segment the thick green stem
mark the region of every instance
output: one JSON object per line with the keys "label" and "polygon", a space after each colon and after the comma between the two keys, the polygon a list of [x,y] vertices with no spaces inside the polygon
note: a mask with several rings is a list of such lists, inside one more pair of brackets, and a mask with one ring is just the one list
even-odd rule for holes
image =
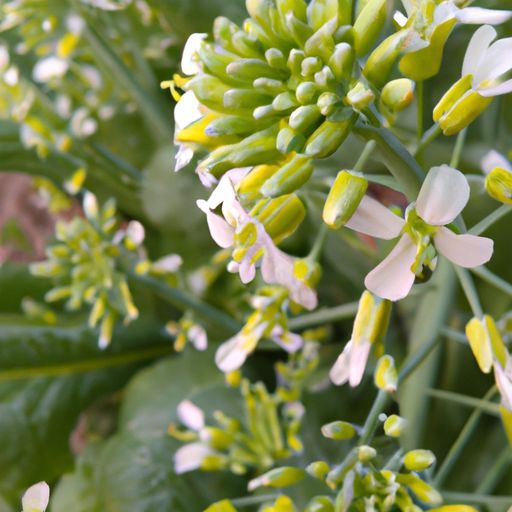
{"label": "thick green stem", "polygon": [[483,311],[475,286],[471,277],[468,270],[457,266],[454,266],[456,273],[474,316],[478,318],[483,318]]}
{"label": "thick green stem", "polygon": [[305,314],[289,320],[288,324],[290,329],[295,330],[304,329],[313,326],[332,322],[336,322],[351,318],[353,318],[357,312],[359,303],[357,302],[352,302],[335,307],[316,311],[312,313]]}
{"label": "thick green stem", "polygon": [[450,167],[457,168],[459,164],[466,137],[467,131],[467,127],[458,133],[450,163]]}
{"label": "thick green stem", "polygon": [[469,230],[468,233],[475,235],[479,235],[487,230],[491,226],[500,219],[508,213],[512,211],[512,205],[506,205],[504,204],[495,210],[489,215],[483,219]]}

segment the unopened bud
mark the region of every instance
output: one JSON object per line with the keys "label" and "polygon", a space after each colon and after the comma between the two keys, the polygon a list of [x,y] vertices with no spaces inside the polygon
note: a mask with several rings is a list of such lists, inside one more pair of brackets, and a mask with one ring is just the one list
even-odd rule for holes
{"label": "unopened bud", "polygon": [[238,187],[237,193],[243,202],[251,202],[260,197],[260,190],[264,183],[279,169],[279,165],[257,165],[243,178]]}
{"label": "unopened bud", "polygon": [[289,121],[289,126],[298,131],[305,131],[316,124],[320,119],[322,117],[322,113],[317,105],[302,105],[293,111],[290,116]]}
{"label": "unopened bud", "polygon": [[341,421],[335,421],[322,426],[321,429],[322,435],[330,439],[339,440],[345,440],[352,439],[357,433],[357,429],[351,424],[347,422]]}
{"label": "unopened bud", "polygon": [[293,192],[298,189],[309,180],[313,172],[314,168],[310,158],[302,155],[295,155],[267,180],[266,180],[261,188],[261,194],[266,197],[275,197]]}
{"label": "unopened bud", "polygon": [[377,39],[382,28],[386,20],[386,0],[369,0],[365,5],[357,17],[353,26],[354,34],[354,48],[358,57],[365,55],[370,49]]}
{"label": "unopened bud", "polygon": [[238,512],[229,500],[225,499],[225,500],[220,501],[211,505],[206,509],[205,508],[204,512]]}
{"label": "unopened bud", "polygon": [[437,490],[425,482],[415,474],[398,474],[396,478],[397,482],[408,487],[417,498],[422,502],[428,504],[440,504],[442,501],[442,497]]}
{"label": "unopened bud", "polygon": [[385,434],[390,437],[400,437],[402,434],[407,424],[407,420],[397,415],[390,415],[385,421],[383,426]]}
{"label": "unopened bud", "polygon": [[200,437],[201,441],[205,442],[214,449],[221,451],[226,449],[232,444],[233,440],[233,436],[229,433],[217,427],[203,427],[200,432]]}
{"label": "unopened bud", "polygon": [[392,393],[396,391],[398,382],[398,374],[394,363],[394,359],[390,355],[385,355],[379,359],[375,372],[374,378],[375,384],[378,388],[387,392]]}
{"label": "unopened bud", "polygon": [[346,223],[352,216],[357,208],[367,189],[368,183],[363,177],[345,170],[339,172],[330,190],[323,209],[323,220],[331,229],[338,229]]}
{"label": "unopened bud", "polygon": [[298,86],[296,90],[296,96],[297,100],[300,104],[305,105],[312,103],[319,94],[319,90],[317,85],[313,82],[301,82]]}
{"label": "unopened bud", "polygon": [[412,101],[414,97],[414,82],[408,79],[403,78],[390,81],[383,88],[380,98],[383,106],[387,108],[392,113],[397,113],[405,109]]}
{"label": "unopened bud", "polygon": [[334,110],[336,106],[340,104],[341,101],[339,96],[334,93],[330,92],[325,92],[320,95],[317,102],[317,105],[322,115],[327,116],[331,114]]}
{"label": "unopened bud", "polygon": [[391,302],[372,295],[368,290],[364,291],[359,302],[359,306],[354,323],[352,335],[353,342],[357,343],[363,340],[368,340],[371,344],[381,342],[386,333],[391,312]]}
{"label": "unopened bud", "polygon": [[332,499],[328,496],[314,496],[308,503],[308,504],[304,510],[304,512],[334,512],[335,510],[334,505]]}
{"label": "unopened bud", "polygon": [[294,261],[293,273],[296,278],[304,283],[311,288],[315,288],[319,281],[320,280],[322,271],[319,263],[310,258],[304,258]]}
{"label": "unopened bud", "polygon": [[361,110],[365,108],[374,101],[375,97],[374,93],[367,86],[361,82],[358,82],[347,94],[345,98],[346,103],[352,106],[354,109]]}
{"label": "unopened bud", "polygon": [[297,153],[301,151],[303,147],[305,142],[305,138],[303,134],[293,129],[290,126],[286,125],[279,130],[276,140],[276,146],[279,151],[284,154],[297,151]]}
{"label": "unopened bud", "polygon": [[332,54],[329,59],[329,66],[335,76],[336,80],[341,81],[350,77],[352,73],[355,57],[353,49],[348,43],[343,42],[337,44]]}
{"label": "unopened bud", "polygon": [[344,110],[340,115],[338,120],[325,120],[313,133],[308,139],[305,148],[305,154],[315,158],[324,158],[331,155],[338,149],[348,136],[356,118],[354,116],[352,112]]}
{"label": "unopened bud", "polygon": [[357,448],[357,453],[358,459],[362,462],[367,462],[375,458],[377,454],[377,453],[376,449],[370,446],[366,445],[362,445]]}
{"label": "unopened bud", "polygon": [[307,473],[314,477],[320,480],[324,480],[325,477],[331,469],[329,465],[324,461],[315,461],[307,466],[306,469]]}
{"label": "unopened bud", "polygon": [[506,204],[512,204],[512,172],[507,169],[496,167],[486,176],[485,183],[485,188],[489,195],[496,200]]}
{"label": "unopened bud", "polygon": [[492,317],[488,315],[484,315],[482,319],[472,318],[466,326],[465,330],[471,349],[482,372],[487,373],[491,371],[494,358],[504,367],[507,359],[507,351],[505,347],[501,336]]}
{"label": "unopened bud", "polygon": [[302,469],[295,467],[280,467],[271,470],[256,478],[251,480],[248,485],[248,490],[253,491],[260,487],[265,487],[280,488],[292,485],[302,480],[306,476],[306,472]]}
{"label": "unopened bud", "polygon": [[429,450],[418,449],[410,451],[405,454],[403,462],[405,467],[410,471],[422,471],[428,468],[434,464],[436,460],[435,455]]}

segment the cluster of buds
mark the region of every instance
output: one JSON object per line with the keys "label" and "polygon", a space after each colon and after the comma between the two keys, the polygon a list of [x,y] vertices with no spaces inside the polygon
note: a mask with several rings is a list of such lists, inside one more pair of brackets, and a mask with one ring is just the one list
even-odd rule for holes
{"label": "cluster of buds", "polygon": [[[282,488],[293,485],[307,478],[313,478],[325,483],[326,493],[312,497],[303,508],[296,507],[291,498],[285,495],[278,496],[277,500],[266,503],[259,509],[263,512],[312,512],[320,510],[327,512],[334,512],[338,510],[396,510],[404,512],[420,512],[426,510],[441,512],[477,512],[473,507],[458,505],[441,506],[442,498],[440,494],[428,481],[428,470],[433,467],[436,461],[434,454],[428,450],[419,449],[408,451],[404,455],[400,449],[387,461],[373,446],[359,444],[351,449],[341,464],[331,465],[323,461],[316,461],[308,465],[305,469],[291,466],[275,468],[252,480],[249,484],[249,489],[254,490],[261,487]],[[322,427],[322,434],[329,439],[347,442],[356,440],[361,431],[360,427],[341,421],[336,421]],[[401,430],[395,426],[403,422],[399,417],[383,418],[385,435],[397,438]],[[206,512],[236,512],[236,508],[226,499],[209,507]]]}
{"label": "cluster of buds", "polygon": [[219,346],[215,356],[216,365],[224,372],[231,372],[240,368],[248,357],[256,348],[259,342],[266,338],[270,339],[288,352],[295,352],[303,346],[303,338],[297,334],[288,331],[287,318],[287,309],[289,301],[289,293],[285,288],[278,286],[267,286],[258,290],[257,294],[251,297],[251,305],[254,310],[248,318],[243,328],[234,336]]}
{"label": "cluster of buds", "polygon": [[95,196],[89,192],[84,195],[83,207],[86,218],[76,217],[69,223],[61,221],[56,224],[56,233],[57,243],[47,248],[48,261],[31,264],[31,272],[36,275],[51,278],[57,285],[46,294],[45,300],[51,302],[66,299],[66,308],[70,310],[78,310],[85,304],[91,305],[88,324],[92,327],[100,325],[99,347],[104,348],[110,343],[115,322],[121,317],[126,323],[138,317],[138,311],[133,302],[125,274],[120,268],[121,260],[130,254],[134,255],[144,240],[144,230],[141,224],[132,220],[125,229],[119,229],[114,201],[108,200],[100,210]]}
{"label": "cluster of buds", "polygon": [[[302,186],[313,173],[312,159],[328,157],[341,146],[359,117],[374,122],[375,116],[373,105],[387,80],[374,87],[361,72],[356,60],[368,54],[386,21],[386,0],[360,1],[353,12],[351,1],[291,0],[247,0],[246,5],[250,16],[241,27],[222,16],[215,21],[212,41],[204,34],[192,34],[184,50],[181,70],[186,77],[175,76],[170,85],[179,101],[175,111],[176,123],[175,141],[180,146],[176,169],[181,168],[191,160],[195,149],[204,148],[209,154],[200,162],[198,171],[203,182],[209,185],[231,168],[253,166],[241,188],[249,182],[258,184],[262,197],[273,197],[292,192]],[[389,85],[376,105],[381,106],[386,116],[392,116],[407,106],[412,99],[413,83],[403,79]],[[182,98],[176,93],[176,86],[186,91]]]}
{"label": "cluster of buds", "polygon": [[298,436],[304,409],[300,402],[282,400],[277,394],[270,394],[262,383],[251,384],[243,379],[240,388],[245,410],[245,422],[226,415],[220,411],[215,411],[212,416],[216,425],[207,425],[203,411],[193,403],[187,400],[180,403],[177,409],[178,416],[185,430],[172,423],[169,428],[169,435],[187,443],[176,451],[174,458],[174,470],[178,474],[199,469],[205,471],[228,470],[236,474],[244,474],[250,471],[266,471],[276,463],[302,451],[302,444]]}

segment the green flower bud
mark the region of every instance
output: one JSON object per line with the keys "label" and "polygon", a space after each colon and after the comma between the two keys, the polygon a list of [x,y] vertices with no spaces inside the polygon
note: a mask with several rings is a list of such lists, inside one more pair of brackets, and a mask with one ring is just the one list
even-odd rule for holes
{"label": "green flower bud", "polygon": [[354,34],[354,46],[357,57],[365,55],[370,49],[377,39],[386,20],[386,0],[369,0],[358,15],[353,26]]}
{"label": "green flower bud", "polygon": [[305,156],[296,154],[266,181],[261,188],[261,194],[266,197],[276,197],[281,195],[290,193],[296,190],[309,180],[313,172],[314,168],[310,158]]}
{"label": "green flower bud", "polygon": [[218,471],[222,470],[226,468],[228,463],[227,457],[223,455],[207,455],[203,460],[200,467],[204,471]]}
{"label": "green flower bud", "polygon": [[354,51],[350,45],[344,42],[342,42],[337,44],[329,59],[329,65],[337,81],[341,81],[351,78],[355,57]]}
{"label": "green flower bud", "polygon": [[357,448],[357,453],[358,459],[362,462],[367,462],[375,458],[377,454],[377,451],[373,447],[366,445],[362,445]]}
{"label": "green flower bud", "polygon": [[203,104],[209,108],[222,111],[224,108],[224,94],[231,88],[218,78],[214,76],[203,74],[198,74],[185,84],[186,90],[193,91],[198,100]]}
{"label": "green flower bud", "polygon": [[305,154],[317,158],[323,158],[329,156],[337,150],[347,137],[354,123],[356,118],[352,112],[348,110],[342,113],[339,120],[326,120],[319,126],[307,140],[305,150]]}
{"label": "green flower bud", "polygon": [[223,100],[223,105],[230,109],[251,109],[251,110],[259,105],[263,102],[269,102],[272,100],[271,96],[264,93],[259,93],[253,89],[230,89],[224,93]]}
{"label": "green flower bud", "polygon": [[334,50],[335,44],[333,37],[334,32],[337,28],[337,19],[332,18],[319,28],[306,42],[304,48],[306,55],[315,56],[321,58],[324,62],[328,61]]}
{"label": "green flower bud", "polygon": [[373,92],[366,85],[359,81],[347,94],[345,98],[346,103],[350,105],[355,109],[360,111],[367,107],[371,103],[374,101],[375,97]]}
{"label": "green flower bud", "polygon": [[334,505],[330,497],[326,496],[315,496],[307,505],[304,512],[334,512],[335,510]]}
{"label": "green flower bud", "polygon": [[384,431],[387,436],[392,437],[399,437],[402,435],[403,431],[407,424],[407,421],[403,418],[397,415],[391,415],[384,421]]}
{"label": "green flower bud", "polygon": [[288,71],[274,68],[264,61],[259,59],[239,59],[227,65],[226,71],[229,75],[233,75],[252,82],[254,80],[260,77],[264,77],[276,79],[282,79],[287,77]]}
{"label": "green flower bud", "polygon": [[320,480],[324,480],[327,474],[331,468],[326,462],[322,461],[317,461],[308,465],[306,468],[307,473],[316,478]]}
{"label": "green flower bud", "polygon": [[295,96],[290,92],[284,92],[277,95],[272,102],[272,106],[276,111],[280,112],[287,111],[296,107],[297,103]]}
{"label": "green flower bud", "polygon": [[418,449],[407,452],[404,457],[404,466],[410,471],[422,471],[428,468],[434,464],[436,460],[435,455],[429,450]]}
{"label": "green flower bud", "polygon": [[260,165],[254,167],[242,180],[239,185],[237,192],[242,201],[249,203],[254,201],[260,197],[260,190],[264,183],[278,171],[280,167],[279,165]]}
{"label": "green flower bud", "polygon": [[495,168],[486,176],[485,183],[485,187],[489,195],[496,200],[506,204],[512,204],[512,172],[506,169],[500,168]]}
{"label": "green flower bud", "polygon": [[367,180],[360,176],[344,170],[339,172],[330,190],[323,209],[323,220],[331,229],[338,229],[346,223],[351,218],[358,206],[366,191],[368,184]]}
{"label": "green flower bud", "polygon": [[295,467],[280,467],[273,469],[256,478],[251,480],[248,485],[248,490],[253,491],[260,487],[265,487],[280,488],[292,485],[302,480],[306,476],[306,472],[302,469]]}
{"label": "green flower bud", "polygon": [[399,64],[399,68],[403,75],[415,81],[422,81],[436,75],[439,71],[442,59],[444,46],[446,41],[457,21],[456,16],[446,20],[435,27],[429,37],[429,45],[416,51],[408,53],[402,57]]}
{"label": "green flower bud", "polygon": [[399,474],[396,478],[397,482],[408,487],[412,492],[421,502],[434,505],[442,503],[442,498],[438,491],[414,474]]}
{"label": "green flower bud", "polygon": [[322,426],[321,429],[322,435],[330,439],[339,440],[345,440],[352,439],[357,433],[357,429],[352,424],[342,421],[335,421]]}
{"label": "green flower bud", "polygon": [[320,111],[324,116],[328,116],[334,111],[335,107],[339,105],[341,101],[338,95],[334,93],[330,92],[325,92],[320,95],[317,102],[317,106],[319,107]]}
{"label": "green flower bud", "polygon": [[397,113],[405,109],[412,101],[414,97],[413,93],[414,91],[414,82],[408,79],[403,78],[390,81],[383,88],[380,99],[383,106],[392,113]]}
{"label": "green flower bud", "polygon": [[295,277],[304,283],[311,288],[315,288],[319,281],[321,277],[322,272],[321,267],[316,261],[311,258],[304,258],[300,259],[297,259],[294,263],[293,273]]}
{"label": "green flower bud", "polygon": [[317,72],[321,70],[323,66],[322,61],[319,57],[314,56],[310,56],[305,58],[302,62],[301,67],[301,75],[305,78],[311,77]]}
{"label": "green flower bud", "polygon": [[294,110],[291,114],[289,119],[289,123],[290,127],[300,132],[309,132],[311,128],[318,124],[318,121],[321,119],[322,115],[318,106],[316,105],[303,105]]}
{"label": "green flower bud", "polygon": [[307,10],[307,15],[310,26],[312,26],[314,30],[318,30],[326,23],[336,17],[337,19],[338,11],[338,0],[310,0]]}
{"label": "green flower bud", "polygon": [[215,503],[211,505],[206,509],[205,508],[204,512],[238,512],[229,500],[226,499]]}
{"label": "green flower bud", "polygon": [[276,140],[276,146],[279,151],[284,154],[297,151],[301,151],[305,143],[305,138],[303,134],[295,130],[289,126],[283,126],[279,131]]}
{"label": "green flower bud", "polygon": [[296,97],[300,104],[305,105],[315,101],[319,94],[319,90],[317,85],[313,82],[303,82],[298,85],[296,92]]}
{"label": "green flower bud", "polygon": [[232,444],[234,439],[232,434],[221,429],[217,427],[211,427],[207,426],[202,429],[200,433],[200,439],[205,442],[215,450],[224,450],[228,448]]}
{"label": "green flower bud", "polygon": [[499,409],[502,422],[506,435],[508,440],[509,446],[512,446],[512,411],[508,410],[504,405],[500,404]]}
{"label": "green flower bud", "polygon": [[375,372],[374,379],[375,385],[380,389],[392,394],[396,391],[398,383],[398,373],[395,366],[393,357],[386,355],[379,359]]}
{"label": "green flower bud", "polygon": [[262,199],[251,210],[250,215],[256,217],[264,226],[266,231],[276,244],[278,244],[287,237],[291,236],[302,222],[306,213],[305,208],[301,200],[294,194],[286,194],[273,199]]}

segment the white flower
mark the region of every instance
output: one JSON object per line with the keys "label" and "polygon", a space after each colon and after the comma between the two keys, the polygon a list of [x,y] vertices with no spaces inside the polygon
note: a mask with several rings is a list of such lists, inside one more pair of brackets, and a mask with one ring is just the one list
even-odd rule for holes
{"label": "white flower", "polygon": [[177,414],[180,422],[188,428],[197,432],[198,432],[204,427],[205,423],[204,414],[202,410],[192,402],[189,400],[182,400],[177,407]]}
{"label": "white flower", "polygon": [[512,360],[509,355],[507,360],[505,369],[501,366],[499,362],[495,360],[494,363],[494,372],[495,376],[496,384],[500,393],[503,405],[507,410],[512,412]]}
{"label": "white flower", "polygon": [[469,185],[464,175],[460,171],[444,165],[430,169],[419,193],[416,203],[410,206],[407,222],[399,217],[375,200],[365,196],[356,212],[346,225],[354,230],[383,239],[392,239],[401,235],[400,240],[387,257],[365,277],[365,284],[368,289],[380,297],[395,301],[405,297],[409,292],[415,280],[415,269],[421,262],[429,245],[433,244],[437,252],[459,266],[472,268],[486,263],[492,257],[493,243],[491,239],[468,234],[456,234],[445,226],[455,220],[469,200]]}
{"label": "white flower", "polygon": [[195,324],[188,330],[187,335],[189,339],[197,350],[202,351],[206,350],[208,345],[208,341],[207,334],[205,330],[202,326]]}
{"label": "white flower", "polygon": [[175,452],[174,459],[174,470],[176,474],[180,474],[196,470],[200,468],[204,460],[208,457],[216,454],[216,452],[206,445],[200,442],[192,442],[194,443],[189,443],[181,447]]}
{"label": "white flower", "polygon": [[176,105],[174,110],[175,128],[175,134],[174,141],[178,146],[178,151],[176,155],[176,162],[174,170],[177,172],[188,164],[192,160],[194,152],[193,145],[186,143],[180,143],[177,139],[177,134],[186,127],[202,118],[204,114],[201,109],[201,105],[193,91],[187,91],[179,100]]}
{"label": "white flower", "polygon": [[165,256],[164,256],[153,262],[151,266],[153,271],[160,273],[173,273],[177,272],[183,263],[183,259],[177,254],[170,254]]}
{"label": "white flower", "polygon": [[33,77],[36,82],[48,82],[53,79],[60,78],[67,72],[69,65],[68,61],[54,56],[49,56],[37,62],[33,69]]}
{"label": "white flower", "polygon": [[492,27],[488,25],[484,25],[475,32],[469,43],[464,59],[462,69],[462,77],[472,75],[472,89],[482,96],[489,97],[505,94],[512,91],[512,79],[503,81],[503,77],[512,69],[512,37],[499,40],[493,43],[497,35],[496,30]]}
{"label": "white flower", "polygon": [[[294,258],[278,249],[259,221],[249,215],[238,201],[234,187],[247,173],[251,168],[232,169],[223,176],[208,200],[197,200],[197,205],[207,216],[207,223],[213,240],[222,248],[227,248],[235,245],[235,236],[245,230],[252,230],[251,235],[254,239],[249,245],[243,248],[243,254],[239,260],[229,265],[228,270],[238,272],[243,283],[247,283],[253,280],[255,276],[257,264],[261,266],[262,277],[266,283],[283,285],[288,290],[291,299],[308,309],[315,309],[317,302],[316,293],[294,276]],[[222,204],[223,218],[213,211]]]}
{"label": "white flower", "polygon": [[22,502],[23,512],[44,512],[48,506],[50,490],[48,484],[45,482],[40,482],[27,489],[22,498]]}
{"label": "white flower", "polygon": [[489,173],[496,168],[500,168],[512,172],[512,165],[505,156],[495,150],[491,150],[482,158],[481,163],[481,168],[485,175],[491,174]]}
{"label": "white flower", "polygon": [[201,71],[198,61],[197,56],[197,52],[203,40],[207,37],[207,33],[192,33],[189,37],[184,47],[182,55],[181,66],[182,72],[186,75],[195,75]]}

